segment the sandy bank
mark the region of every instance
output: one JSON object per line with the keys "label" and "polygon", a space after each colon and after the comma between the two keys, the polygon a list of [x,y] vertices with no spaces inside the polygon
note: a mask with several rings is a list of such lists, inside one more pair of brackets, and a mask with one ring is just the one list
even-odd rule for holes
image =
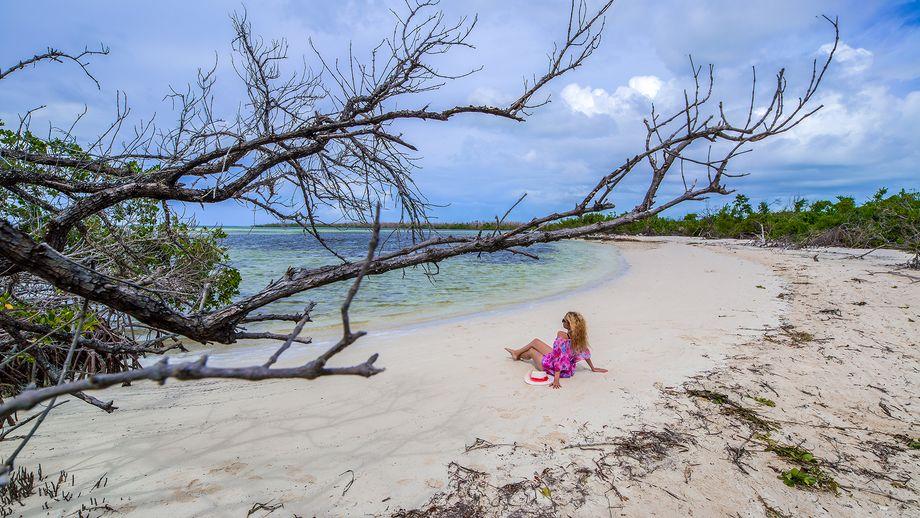
{"label": "sandy bank", "polygon": [[[379,351],[386,372],[369,380],[348,378],[262,383],[224,382],[169,383],[169,387],[141,384],[96,395],[116,398],[119,410],[111,416],[74,401],[57,410],[20,461],[27,465],[42,464],[46,470],[66,469],[81,484],[91,485],[106,472],[108,485],[92,493],[127,515],[243,515],[256,502],[284,503],[284,515],[358,515],[383,513],[423,505],[430,495],[447,484],[447,465],[456,460],[473,469],[498,469],[505,477],[527,478],[542,468],[537,452],[563,445],[584,428],[621,430],[665,420],[655,407],[660,388],[681,385],[689,376],[718,367],[737,345],[750,340],[778,324],[784,304],[778,297],[784,282],[768,266],[727,251],[672,242],[618,244],[630,268],[621,278],[569,296],[417,330],[410,334],[368,335],[336,360],[343,365]],[[565,310],[580,310],[587,318],[595,363],[611,370],[606,376],[581,370],[559,390],[525,385],[521,380],[530,367],[507,359],[502,347],[524,343],[535,337],[551,339]],[[501,457],[465,454],[464,447],[479,438],[498,444],[518,443],[517,452],[535,452],[502,462]],[[600,509],[601,499],[582,508],[584,512]]]}

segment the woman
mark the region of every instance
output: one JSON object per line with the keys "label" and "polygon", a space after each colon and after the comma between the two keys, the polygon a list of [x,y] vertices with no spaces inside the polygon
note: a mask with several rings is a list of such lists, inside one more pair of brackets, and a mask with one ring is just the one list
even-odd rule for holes
{"label": "woman", "polygon": [[576,312],[567,312],[561,321],[565,331],[559,331],[552,347],[539,339],[535,339],[520,349],[505,348],[514,360],[532,361],[537,367],[545,372],[554,376],[551,386],[555,389],[561,388],[560,378],[570,378],[574,373],[575,367],[578,361],[585,360],[592,372],[607,373],[607,369],[595,367],[591,360],[591,354],[588,346],[586,322],[583,316]]}

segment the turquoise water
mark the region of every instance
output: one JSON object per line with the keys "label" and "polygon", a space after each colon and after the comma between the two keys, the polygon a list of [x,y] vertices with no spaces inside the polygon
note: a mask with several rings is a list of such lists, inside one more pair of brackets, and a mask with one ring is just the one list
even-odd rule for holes
{"label": "turquoise water", "polygon": [[[353,328],[376,330],[464,315],[537,300],[594,285],[619,274],[625,266],[615,247],[582,241],[569,241],[532,246],[527,251],[541,257],[537,260],[506,252],[456,257],[440,263],[436,275],[429,275],[420,267],[369,277],[364,280],[350,312]],[[241,295],[248,295],[260,290],[291,266],[310,268],[339,262],[311,237],[294,228],[225,228],[231,263],[242,274]],[[308,324],[306,334],[330,334],[340,323],[339,309],[352,280],[311,290],[275,303],[264,310],[274,312],[298,312],[310,301],[316,302],[312,324]],[[346,257],[361,258],[366,252],[370,232],[363,229],[330,229],[322,234],[327,242]],[[384,234],[383,250],[398,249],[397,236]],[[289,329],[291,324],[273,323],[269,329],[280,330]],[[474,231],[441,231],[442,235],[472,234]],[[250,330],[266,329],[251,325]]]}

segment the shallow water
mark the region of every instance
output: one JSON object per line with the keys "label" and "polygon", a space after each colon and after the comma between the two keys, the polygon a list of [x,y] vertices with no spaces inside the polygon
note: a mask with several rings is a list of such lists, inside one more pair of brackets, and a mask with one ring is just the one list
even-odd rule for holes
{"label": "shallow water", "polygon": [[[369,277],[364,280],[350,312],[353,326],[361,329],[373,324],[375,329],[397,327],[485,311],[553,296],[594,284],[619,274],[625,265],[614,247],[580,241],[533,245],[527,251],[540,256],[539,260],[506,252],[455,257],[439,264],[435,274],[420,267]],[[231,263],[242,274],[241,295],[247,296],[260,290],[290,267],[315,267],[328,264],[338,264],[338,260],[315,241],[298,229],[278,228],[231,228],[225,228]],[[317,303],[309,329],[314,335],[329,331],[340,323],[339,308],[352,281],[349,280],[309,291],[272,304],[265,311],[294,313],[300,311],[311,300]],[[366,253],[370,232],[364,229],[329,229],[322,233],[323,239],[343,256],[358,259]],[[405,243],[405,236],[388,235],[384,230],[382,249],[393,250]],[[471,235],[475,231],[441,231],[442,235]],[[282,329],[291,325],[277,324],[271,324]]]}

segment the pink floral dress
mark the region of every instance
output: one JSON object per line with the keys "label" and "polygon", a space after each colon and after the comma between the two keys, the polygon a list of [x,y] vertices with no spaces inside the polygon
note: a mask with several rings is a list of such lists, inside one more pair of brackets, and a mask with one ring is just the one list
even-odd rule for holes
{"label": "pink floral dress", "polygon": [[560,374],[560,378],[570,378],[574,373],[575,367],[578,361],[590,359],[591,355],[589,349],[577,354],[572,349],[571,344],[571,340],[567,338],[557,337],[553,344],[553,348],[551,352],[543,356],[542,363],[543,370],[550,375],[554,375],[557,370]]}

